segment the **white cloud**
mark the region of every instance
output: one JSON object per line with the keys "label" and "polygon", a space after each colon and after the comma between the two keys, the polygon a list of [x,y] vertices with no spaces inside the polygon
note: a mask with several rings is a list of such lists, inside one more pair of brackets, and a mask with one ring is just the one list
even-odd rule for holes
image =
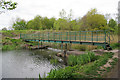
{"label": "white cloud", "polygon": [[54,17],[58,18],[59,16],[59,11],[62,11],[60,10],[65,9],[68,14],[70,9],[74,10],[73,11],[74,18],[82,17],[84,15],[92,8],[97,8],[98,12],[102,13],[103,14],[109,13],[114,14],[112,13],[117,13],[117,9],[118,3],[119,0],[11,0],[17,2],[18,4],[17,8],[15,10],[11,11],[6,11],[5,13],[1,14],[0,15],[0,29],[2,29],[4,27],[10,26],[14,18],[19,17],[23,19],[28,20],[32,19],[37,15],[45,16],[49,17],[49,18],[54,16]]}

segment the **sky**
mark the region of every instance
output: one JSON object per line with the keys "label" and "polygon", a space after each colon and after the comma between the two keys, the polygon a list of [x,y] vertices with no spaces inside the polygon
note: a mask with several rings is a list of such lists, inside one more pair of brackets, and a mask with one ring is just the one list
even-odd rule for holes
{"label": "sky", "polygon": [[[16,19],[16,18],[20,18],[25,20],[28,21],[32,19],[37,15],[39,15],[43,17],[47,17],[50,18],[52,17],[59,18],[59,12],[63,9],[65,10],[68,15],[71,8],[72,10],[73,18],[75,19],[83,16],[90,10],[94,8],[95,8],[99,11],[98,12],[105,15],[106,14],[110,14],[108,13],[113,14],[118,13],[118,1],[120,1],[120,0],[12,0],[13,2],[17,2],[18,4],[16,9],[11,11],[6,11],[5,9],[5,13],[0,14],[0,29],[4,28],[5,27],[9,29],[9,27],[11,27],[13,23]],[[115,16],[113,15],[112,17],[114,18]],[[1,8],[0,10],[1,12]]]}

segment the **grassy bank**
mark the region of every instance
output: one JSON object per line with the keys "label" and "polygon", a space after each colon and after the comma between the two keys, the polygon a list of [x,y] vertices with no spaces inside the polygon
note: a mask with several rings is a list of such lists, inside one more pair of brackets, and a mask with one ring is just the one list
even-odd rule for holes
{"label": "grassy bank", "polygon": [[30,45],[34,45],[33,46],[38,44],[34,42],[32,42],[28,43],[23,41],[22,39],[13,39],[8,37],[4,37],[6,38],[2,39],[2,49],[3,51],[8,50],[17,50],[26,49],[30,49]]}
{"label": "grassy bank", "polygon": [[[115,65],[118,59],[117,58],[113,58],[113,62],[110,63],[111,67],[107,67],[101,68],[103,66],[107,63],[109,59],[112,59],[114,53],[108,52],[105,53],[101,56],[100,56],[95,59],[93,58],[96,56],[92,54],[94,54],[95,53],[91,53],[92,55],[91,55],[91,59],[93,59],[95,60],[93,61],[88,60],[86,59],[82,61],[86,63],[82,64],[77,64],[71,63],[75,65],[74,66],[72,65],[73,66],[68,66],[64,68],[56,69],[50,71],[50,74],[49,72],[47,78],[102,78],[102,77],[107,70],[108,73],[113,66],[114,65]],[[79,57],[83,56],[82,57],[83,59],[86,58],[82,55],[81,55],[78,57],[77,55],[76,57],[80,58]],[[74,58],[75,56],[72,56],[72,59],[76,59]],[[85,54],[88,56],[88,55],[90,56],[90,52],[89,54]],[[78,60],[73,60],[76,61]]]}

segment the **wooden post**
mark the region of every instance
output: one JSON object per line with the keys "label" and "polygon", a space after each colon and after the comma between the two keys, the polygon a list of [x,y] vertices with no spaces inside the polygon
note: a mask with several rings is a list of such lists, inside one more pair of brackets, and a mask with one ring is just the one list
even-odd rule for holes
{"label": "wooden post", "polygon": [[64,64],[67,65],[67,59],[66,61],[67,57],[66,59],[67,49],[67,44],[65,44],[64,56]]}
{"label": "wooden post", "polygon": [[66,58],[67,46],[67,44],[65,44],[64,56],[64,58]]}

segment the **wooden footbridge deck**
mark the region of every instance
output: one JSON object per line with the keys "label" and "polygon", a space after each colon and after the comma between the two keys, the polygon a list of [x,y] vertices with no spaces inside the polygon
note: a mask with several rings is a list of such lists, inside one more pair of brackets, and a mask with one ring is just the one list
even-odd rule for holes
{"label": "wooden footbridge deck", "polygon": [[71,31],[67,32],[42,32],[35,34],[20,34],[20,38],[26,41],[38,41],[38,43],[41,42],[48,42],[63,43],[67,43],[65,44],[69,43],[76,44],[93,45],[100,46],[104,47],[104,49],[108,49],[106,48],[111,46],[109,46],[110,44],[110,32],[108,31],[104,31],[100,30],[98,31],[73,31],[69,32]]}

